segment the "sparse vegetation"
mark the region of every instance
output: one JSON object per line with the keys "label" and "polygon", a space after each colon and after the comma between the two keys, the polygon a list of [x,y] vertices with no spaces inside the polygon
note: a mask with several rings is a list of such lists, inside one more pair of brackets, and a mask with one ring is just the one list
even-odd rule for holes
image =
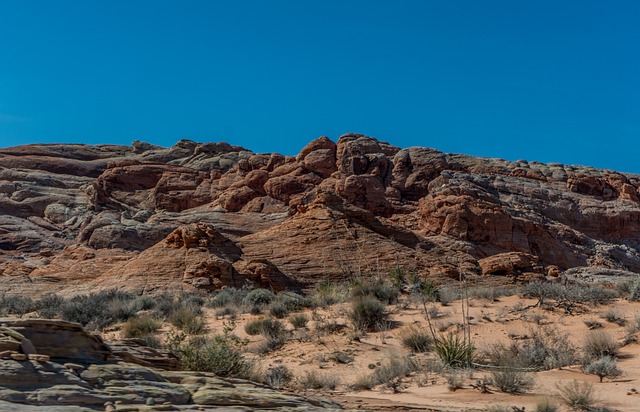
{"label": "sparse vegetation", "polygon": [[207,338],[199,336],[192,338],[185,343],[179,337],[173,344],[171,349],[179,356],[182,368],[185,370],[208,372],[212,372],[219,376],[228,377],[248,378],[252,367],[252,364],[244,358],[241,352],[242,342],[234,336],[226,334],[224,335],[217,335]]}
{"label": "sparse vegetation", "polygon": [[267,371],[264,377],[264,382],[269,385],[275,388],[281,388],[291,382],[293,378],[292,374],[286,366],[281,365],[270,369]]}
{"label": "sparse vegetation", "polygon": [[536,407],[535,412],[557,412],[559,409],[557,405],[547,398],[537,404]]}
{"label": "sparse vegetation", "polygon": [[258,345],[257,349],[259,353],[267,353],[280,348],[286,343],[289,337],[289,333],[285,328],[283,322],[267,318],[262,321],[260,332],[265,339]]}
{"label": "sparse vegetation", "polygon": [[352,287],[351,294],[353,298],[363,298],[369,296],[371,296],[384,303],[388,304],[396,302],[400,292],[398,288],[389,282],[379,277],[373,277],[375,278],[365,280],[361,279],[355,282],[354,286]]}
{"label": "sparse vegetation", "polygon": [[595,396],[593,388],[593,385],[587,382],[581,382],[574,380],[571,382],[557,385],[558,392],[565,404],[569,407],[578,410],[589,411],[595,401]]}
{"label": "sparse vegetation", "polygon": [[189,306],[183,306],[175,310],[169,317],[169,322],[181,330],[189,334],[203,334],[206,330],[206,324],[203,318]]}
{"label": "sparse vegetation", "polygon": [[245,296],[243,300],[243,304],[248,307],[263,307],[269,304],[274,300],[275,296],[270,290],[258,288],[252,290]]}
{"label": "sparse vegetation", "polygon": [[384,360],[380,366],[376,367],[372,374],[360,377],[352,387],[357,390],[371,389],[376,386],[382,384],[388,384],[395,393],[399,390],[399,379],[419,369],[419,365],[414,360],[409,357],[396,355],[392,353]]}
{"label": "sparse vegetation", "polygon": [[608,310],[602,314],[602,318],[606,320],[608,322],[616,324],[619,326],[624,326],[626,323],[626,321],[623,314],[618,311],[613,309]]}

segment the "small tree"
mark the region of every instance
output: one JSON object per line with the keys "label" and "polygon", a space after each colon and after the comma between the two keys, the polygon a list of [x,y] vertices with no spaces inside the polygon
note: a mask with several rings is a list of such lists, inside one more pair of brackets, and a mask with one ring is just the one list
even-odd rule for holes
{"label": "small tree", "polygon": [[602,357],[588,364],[584,369],[585,373],[594,375],[598,376],[601,382],[603,382],[603,378],[607,378],[612,379],[621,375],[622,371],[617,367],[617,363],[615,358],[608,356],[602,356]]}

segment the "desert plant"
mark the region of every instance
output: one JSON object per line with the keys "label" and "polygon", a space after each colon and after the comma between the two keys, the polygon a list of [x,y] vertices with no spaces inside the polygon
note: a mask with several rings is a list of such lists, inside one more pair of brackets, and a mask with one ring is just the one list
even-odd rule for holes
{"label": "desert plant", "polygon": [[608,322],[616,324],[619,326],[624,326],[626,323],[626,321],[623,314],[617,310],[609,309],[601,315],[603,319],[604,319]]}
{"label": "desert plant", "polygon": [[248,378],[252,367],[252,364],[244,358],[241,351],[242,343],[234,335],[216,335],[209,338],[201,337],[196,337],[191,339],[186,343],[178,341],[171,350],[179,356],[182,369],[186,370],[206,372],[212,372],[219,376],[226,377],[231,377]]}
{"label": "desert plant", "polygon": [[507,393],[520,393],[530,389],[533,387],[534,379],[528,374],[515,368],[509,367],[499,370],[495,370],[491,372],[491,378],[493,385],[497,387],[501,391]]}
{"label": "desert plant", "polygon": [[5,315],[9,314],[18,315],[22,315],[34,311],[37,307],[36,303],[30,297],[15,295],[4,295],[0,297],[0,315]]}
{"label": "desert plant", "polygon": [[369,296],[373,296],[380,301],[388,304],[396,302],[399,294],[399,289],[389,282],[379,277],[373,277],[375,278],[364,280],[360,279],[352,286],[351,294],[353,298],[360,298]]}
{"label": "desert plant", "polygon": [[263,306],[270,304],[274,300],[275,296],[272,292],[266,289],[259,288],[250,291],[243,300],[243,304],[248,307]]}
{"label": "desert plant", "polygon": [[265,320],[265,319],[261,318],[259,319],[254,319],[249,321],[245,324],[244,329],[247,334],[252,336],[260,334],[262,332],[263,324]]}
{"label": "desert plant", "polygon": [[329,356],[328,359],[338,364],[348,364],[353,362],[354,361],[354,357],[351,350],[344,351],[340,350],[335,350],[337,351],[333,351]]}
{"label": "desert plant", "polygon": [[389,315],[383,302],[372,296],[361,296],[354,299],[351,305],[351,310],[348,315],[355,328],[362,330],[378,330],[384,327],[388,321]]}
{"label": "desert plant", "polygon": [[195,312],[189,307],[180,307],[172,313],[169,318],[169,322],[181,330],[189,334],[203,334],[206,330],[206,324],[203,318]]}
{"label": "desert plant", "polygon": [[630,284],[627,296],[628,301],[640,301],[640,276],[637,276]]}
{"label": "desert plant", "polygon": [[288,304],[284,301],[276,300],[270,304],[268,309],[270,314],[274,317],[280,319],[284,318],[288,315],[290,310]]}
{"label": "desert plant", "polygon": [[567,406],[574,409],[586,411],[590,409],[595,401],[595,397],[593,387],[590,383],[573,380],[572,382],[556,385],[560,396]]}
{"label": "desert plant", "polygon": [[405,356],[401,356],[395,353],[390,353],[376,369],[371,374],[359,377],[353,387],[356,390],[370,389],[377,385],[384,384],[390,385],[394,392],[398,392],[399,379],[419,369],[419,365],[412,358]]}
{"label": "desert plant", "polygon": [[536,405],[536,407],[535,412],[557,412],[559,408],[556,404],[552,403],[548,398],[545,398]]}
{"label": "desert plant", "polygon": [[455,391],[464,387],[464,377],[462,373],[458,370],[451,370],[444,374],[447,382],[447,387],[450,392],[455,392]]}
{"label": "desert plant", "polygon": [[584,371],[588,374],[592,374],[598,376],[602,383],[604,377],[611,379],[619,376],[623,373],[617,366],[616,359],[609,356],[603,356],[598,359],[593,361],[584,367]]}
{"label": "desert plant", "polygon": [[324,375],[314,371],[306,371],[304,377],[300,378],[299,382],[302,388],[309,389],[315,389],[334,390],[339,383],[338,377],[334,376]]}
{"label": "desert plant", "polygon": [[260,332],[264,338],[264,339],[257,348],[259,353],[267,353],[280,348],[286,343],[289,337],[289,333],[282,322],[278,320],[268,319],[263,319]]}
{"label": "desert plant", "polygon": [[347,288],[345,286],[329,280],[323,280],[316,285],[311,294],[310,299],[314,304],[321,307],[325,307],[342,302],[345,300]]}
{"label": "desert plant", "polygon": [[59,316],[62,305],[65,303],[65,299],[55,294],[44,294],[36,303],[36,309],[39,316],[43,318],[52,319]]}
{"label": "desert plant", "polygon": [[423,280],[417,275],[413,275],[411,279],[410,290],[412,294],[417,295],[421,298],[429,302],[435,302],[440,300],[440,291],[435,283],[429,280]]}
{"label": "desert plant", "polygon": [[269,385],[275,388],[281,388],[289,383],[293,379],[293,375],[285,365],[281,365],[275,367],[268,370],[264,376],[264,382]]}
{"label": "desert plant", "polygon": [[118,291],[116,288],[87,295],[78,295],[63,303],[60,308],[60,315],[62,319],[82,324],[90,329],[101,330],[117,322],[123,322],[136,315],[143,307],[147,300],[127,292]]}
{"label": "desert plant", "polygon": [[244,298],[245,298],[249,291],[247,288],[238,289],[234,288],[228,288],[218,292],[217,294],[208,300],[204,305],[211,308],[219,308],[231,306],[237,306],[241,305]]}
{"label": "desert plant", "polygon": [[475,348],[472,343],[468,342],[458,334],[451,333],[447,333],[442,335],[437,336],[433,344],[434,351],[445,365],[456,368],[470,366],[473,360],[475,352]]}
{"label": "desert plant", "polygon": [[156,333],[162,325],[161,321],[145,316],[138,317],[130,318],[123,326],[122,330],[124,338],[141,338],[141,337]]}
{"label": "desert plant", "polygon": [[413,325],[400,331],[399,336],[401,341],[404,346],[414,352],[430,352],[433,341],[431,334],[427,330],[421,329]]}
{"label": "desert plant", "polygon": [[603,327],[602,323],[601,323],[594,319],[587,319],[582,322],[591,330],[595,329],[599,329]]}
{"label": "desert plant", "polygon": [[588,332],[585,338],[583,349],[585,360],[589,360],[598,359],[605,356],[615,357],[619,351],[620,345],[615,342],[609,334],[602,330],[594,330]]}
{"label": "desert plant", "polygon": [[297,329],[305,328],[309,320],[308,316],[304,314],[293,314],[289,319],[289,321],[294,328]]}

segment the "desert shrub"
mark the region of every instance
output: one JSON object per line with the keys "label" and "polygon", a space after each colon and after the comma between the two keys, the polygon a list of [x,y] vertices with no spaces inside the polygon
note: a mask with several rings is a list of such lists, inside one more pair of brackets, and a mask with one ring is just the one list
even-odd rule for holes
{"label": "desert shrub", "polygon": [[289,319],[289,321],[294,328],[297,329],[305,328],[309,320],[308,316],[304,314],[293,314]]}
{"label": "desert shrub", "polygon": [[559,409],[557,405],[553,403],[547,398],[546,398],[536,404],[536,407],[535,412],[558,412]]}
{"label": "desert shrub", "polygon": [[289,337],[289,334],[282,321],[270,319],[264,319],[262,323],[261,330],[260,332],[264,338],[264,339],[257,348],[259,353],[267,353],[280,348],[286,343]]}
{"label": "desert shrub", "polygon": [[411,280],[410,289],[411,293],[419,296],[427,301],[431,302],[435,302],[440,300],[440,291],[435,283],[429,280],[422,280],[418,275],[414,275]]}
{"label": "desert shrub", "polygon": [[44,294],[36,303],[36,309],[39,316],[43,318],[52,319],[58,317],[60,313],[61,308],[65,301],[62,297],[55,294]]}
{"label": "desert shrub", "polygon": [[380,301],[388,304],[396,302],[400,292],[398,288],[391,283],[379,277],[375,277],[371,279],[357,281],[352,287],[351,294],[353,298],[359,298],[368,296],[372,296]]}
{"label": "desert shrub", "polygon": [[228,316],[232,317],[236,317],[234,316],[237,315],[238,311],[237,309],[231,306],[228,306],[217,309],[215,312],[215,316],[220,317]]}
{"label": "desert shrub", "polygon": [[275,367],[268,370],[264,376],[264,382],[269,385],[275,388],[281,388],[289,383],[293,379],[293,375],[285,365],[281,365]]}
{"label": "desert shrub", "polygon": [[581,303],[596,305],[603,305],[611,303],[614,300],[619,297],[617,291],[603,287],[599,285],[586,283],[575,283],[566,287],[565,298],[567,301]]}
{"label": "desert shrub", "polygon": [[445,373],[445,378],[447,382],[447,387],[450,392],[455,392],[455,391],[464,387],[464,377],[463,373],[459,370],[450,370]]}
{"label": "desert shrub", "polygon": [[[384,384],[393,385],[397,383],[398,379],[404,377],[413,372],[417,371],[419,367],[418,363],[408,356],[401,356],[391,352],[376,369],[371,374],[360,377],[352,387],[356,390],[370,389],[377,385]],[[394,389],[394,392],[398,391]]]}
{"label": "desert shrub", "polygon": [[337,376],[324,375],[314,371],[306,371],[304,376],[299,381],[302,388],[307,389],[315,389],[334,390],[339,383]]}
{"label": "desert shrub", "polygon": [[184,306],[177,309],[170,315],[169,322],[179,329],[189,334],[203,334],[206,330],[206,324],[203,318],[189,306]]}
{"label": "desert shrub", "polygon": [[245,324],[244,329],[247,334],[252,336],[260,334],[262,332],[264,321],[265,323],[266,319],[262,318],[258,319],[254,319],[249,321]]}
{"label": "desert shrub", "polygon": [[606,356],[615,357],[619,351],[620,345],[614,341],[612,337],[606,332],[602,330],[593,330],[588,332],[585,338],[583,349],[586,361],[600,358]]}
{"label": "desert shrub", "polygon": [[530,375],[515,368],[507,368],[500,370],[495,370],[491,372],[491,380],[494,386],[495,386],[501,391],[507,393],[520,393],[530,389],[533,387],[534,380]]}
{"label": "desert shrub", "polygon": [[31,298],[26,296],[12,295],[4,295],[0,297],[0,315],[5,315],[9,314],[18,315],[22,315],[34,311],[37,307],[36,303]]}
{"label": "desert shrub", "polygon": [[565,288],[561,285],[562,284],[536,280],[525,285],[522,292],[524,297],[533,298],[538,300],[538,305],[540,306],[545,304],[549,300],[560,300],[564,294]]}
{"label": "desert shrub", "polygon": [[604,319],[608,322],[616,324],[619,326],[624,326],[626,323],[626,321],[623,314],[617,310],[609,309],[601,315],[603,319]]}
{"label": "desert shrub", "polygon": [[134,339],[141,344],[148,347],[159,349],[163,347],[161,340],[155,335],[149,334],[138,337]]}
{"label": "desert shrub", "polygon": [[192,338],[186,343],[178,341],[171,349],[180,359],[182,369],[185,370],[205,372],[211,372],[223,377],[232,377],[245,378],[249,377],[252,366],[251,363],[244,358],[241,351],[242,344],[234,335],[216,335],[209,338],[199,336]]}
{"label": "desert shrub", "polygon": [[325,307],[345,301],[347,287],[345,286],[329,280],[323,280],[316,285],[311,294],[310,299],[316,306]]}
{"label": "desert shrub", "polygon": [[406,328],[400,332],[399,336],[401,341],[404,346],[414,352],[427,352],[431,350],[433,339],[431,335],[427,330],[421,329],[413,325]]}
{"label": "desert shrub", "polygon": [[361,296],[356,298],[352,301],[351,308],[348,314],[349,318],[352,322],[355,328],[362,330],[378,330],[384,327],[388,322],[389,315],[383,302],[372,296]]}
{"label": "desert shrub", "polygon": [[229,306],[233,305],[237,306],[241,305],[243,300],[246,296],[249,290],[245,288],[241,289],[231,288],[227,288],[220,291],[206,302],[205,306],[212,308],[220,308]]}
{"label": "desert shrub", "polygon": [[243,304],[248,307],[263,306],[270,304],[274,300],[275,296],[272,292],[266,289],[259,288],[250,291],[243,300]]}
{"label": "desert shrub", "polygon": [[618,285],[619,291],[630,301],[640,301],[640,276],[636,276],[634,279],[624,282]]}
{"label": "desert shrub", "polygon": [[273,301],[269,306],[269,311],[270,315],[278,319],[282,319],[288,315],[290,311],[289,307],[286,302],[282,301]]}
{"label": "desert shrub", "polygon": [[126,338],[138,338],[155,333],[161,328],[162,324],[161,322],[155,319],[145,316],[140,317],[134,317],[129,319],[123,326],[123,336]]}
{"label": "desert shrub", "polygon": [[60,315],[62,319],[73,322],[77,322],[90,329],[101,330],[114,323],[126,321],[130,318],[135,316],[142,308],[145,301],[137,296],[130,293],[113,289],[87,295],[78,295],[63,303],[60,308]]}
{"label": "desert shrub", "polygon": [[605,377],[611,379],[619,376],[623,373],[617,366],[616,359],[609,356],[605,356],[593,361],[584,367],[584,371],[588,374],[592,374],[598,376],[601,383]]}
{"label": "desert shrub", "polygon": [[560,332],[554,328],[542,327],[530,330],[530,339],[511,342],[508,346],[500,343],[492,345],[484,354],[487,362],[493,365],[504,366],[510,366],[520,368],[530,368],[538,370],[544,370],[556,368],[573,364],[576,360],[575,355],[575,349],[569,340],[568,335]]}
{"label": "desert shrub", "polygon": [[581,410],[585,411],[590,410],[595,400],[593,385],[589,383],[573,380],[572,382],[561,384],[557,384],[557,388],[560,396],[565,404],[569,407],[577,410]]}
{"label": "desert shrub", "polygon": [[438,335],[433,343],[433,350],[442,362],[447,366],[456,368],[469,366],[473,360],[475,353],[475,348],[471,342],[468,342],[459,335],[452,333],[446,333],[448,334]]}

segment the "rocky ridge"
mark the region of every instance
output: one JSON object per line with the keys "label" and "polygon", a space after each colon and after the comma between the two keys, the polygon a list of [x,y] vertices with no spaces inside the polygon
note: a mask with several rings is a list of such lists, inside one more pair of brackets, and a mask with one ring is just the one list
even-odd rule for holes
{"label": "rocky ridge", "polygon": [[38,294],[45,291],[73,294],[114,286],[143,293],[176,288],[209,290],[250,283],[279,290],[303,288],[323,279],[383,273],[397,264],[423,276],[461,278],[556,276],[569,269],[592,273],[605,270],[640,272],[640,176],[579,166],[471,157],[418,147],[402,149],[363,135],[346,134],[335,143],[323,136],[307,144],[296,157],[274,153],[258,154],[224,143],[200,143],[184,140],[167,149],[136,141],[131,146],[31,145],[0,149],[0,292]]}

